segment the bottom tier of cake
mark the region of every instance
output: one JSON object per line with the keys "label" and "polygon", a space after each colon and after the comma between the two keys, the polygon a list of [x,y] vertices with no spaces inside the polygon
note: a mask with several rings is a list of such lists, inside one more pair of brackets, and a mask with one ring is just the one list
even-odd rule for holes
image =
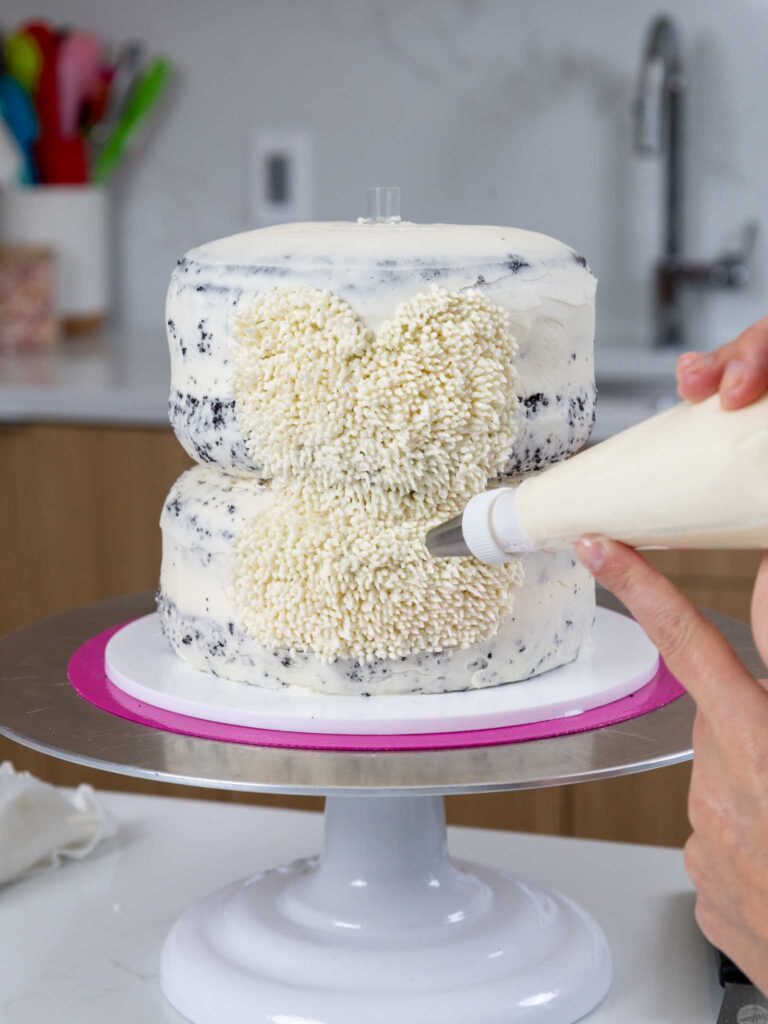
{"label": "bottom tier of cake", "polygon": [[178,655],[194,667],[230,679],[268,687],[299,686],[330,694],[437,693],[500,685],[526,679],[574,660],[590,632],[594,614],[594,583],[569,552],[537,553],[524,559],[524,584],[515,590],[513,607],[497,636],[462,651],[415,654],[396,660],[382,659],[363,664],[352,660],[322,661],[311,654],[265,648],[245,634],[232,601],[230,582],[238,530],[270,500],[270,493],[252,480],[229,478],[197,466],[176,481],[162,512],[163,558],[158,605],[165,634]]}

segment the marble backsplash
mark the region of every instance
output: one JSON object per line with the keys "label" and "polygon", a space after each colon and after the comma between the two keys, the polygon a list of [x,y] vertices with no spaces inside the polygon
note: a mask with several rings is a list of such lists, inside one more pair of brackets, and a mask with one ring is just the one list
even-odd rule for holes
{"label": "marble backsplash", "polygon": [[[153,131],[152,145],[126,167],[115,189],[118,291],[122,319],[162,345],[163,297],[175,259],[194,244],[253,226],[249,213],[248,146],[258,127],[311,127],[315,149],[315,217],[352,219],[363,212],[367,184],[398,182],[403,188],[403,214],[410,219],[513,224],[553,233],[587,255],[599,279],[599,343],[648,347],[651,333],[650,270],[660,242],[660,165],[634,156],[631,143],[631,102],[644,32],[657,9],[656,0],[262,0],[228,0],[222,5],[203,0],[134,0],[129,4],[66,0],[66,18],[117,40],[137,36],[171,56],[179,70],[173,101]],[[744,221],[757,215],[768,228],[768,194],[765,189],[768,8],[763,0],[729,0],[728,5],[689,0],[669,0],[664,7],[677,18],[684,32],[690,98],[687,111],[688,251],[693,258],[711,258],[727,245]],[[691,345],[713,346],[765,311],[768,246],[759,238],[752,281],[742,292],[700,293],[690,300]],[[31,14],[28,0],[5,0],[4,21],[9,26]],[[62,0],[38,0],[33,13],[62,19]]]}

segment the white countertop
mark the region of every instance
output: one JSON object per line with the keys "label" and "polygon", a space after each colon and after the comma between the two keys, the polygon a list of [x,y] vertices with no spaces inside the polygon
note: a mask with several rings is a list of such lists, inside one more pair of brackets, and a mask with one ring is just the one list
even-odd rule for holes
{"label": "white countertop", "polygon": [[[321,850],[322,819],[319,815],[192,800],[102,793],[103,801],[120,825],[119,837],[86,859],[0,890],[0,1020],[5,1024],[146,1024],[182,1021],[163,1001],[158,987],[158,963],[163,938],[178,914],[204,894],[232,880]],[[720,999],[713,954],[694,926],[692,889],[684,874],[681,851],[470,829],[449,829],[451,853],[529,875],[571,895],[591,911],[607,934],[614,958],[615,982],[605,1002],[588,1019],[591,1024],[705,1024],[716,1019]]]}
{"label": "white countertop", "polygon": [[168,426],[169,359],[164,336],[159,330],[156,338],[147,334],[116,329],[106,333],[80,339],[63,338],[51,351],[18,355],[0,354],[0,423],[60,422],[111,425],[133,425]]}
{"label": "white countertop", "polygon": [[[156,334],[116,328],[88,340],[63,339],[52,352],[18,357],[0,354],[0,424],[44,422],[89,423],[107,425],[143,425],[164,427],[168,425],[167,404],[170,374],[166,342],[161,329]],[[598,345],[596,362],[599,394],[597,419],[593,440],[600,440],[653,414],[674,400],[674,370],[676,353],[616,348]]]}

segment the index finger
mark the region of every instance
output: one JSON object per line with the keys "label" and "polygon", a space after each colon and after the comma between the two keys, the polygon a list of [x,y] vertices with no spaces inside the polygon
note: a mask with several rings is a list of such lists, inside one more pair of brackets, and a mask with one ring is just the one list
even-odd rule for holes
{"label": "index finger", "polygon": [[660,573],[636,552],[622,544],[601,537],[586,538],[575,545],[577,555],[595,577],[624,603],[658,649],[671,671],[691,695],[704,715],[714,720],[721,718],[725,707],[737,713],[743,711],[753,720],[756,694],[764,701],[764,694],[720,632]]}
{"label": "index finger", "polygon": [[723,409],[737,409],[749,404],[761,396],[768,388],[768,318],[763,318],[745,330],[734,340],[709,353],[688,352],[679,358],[677,368],[678,389],[681,397],[695,402],[700,401],[720,391]]}

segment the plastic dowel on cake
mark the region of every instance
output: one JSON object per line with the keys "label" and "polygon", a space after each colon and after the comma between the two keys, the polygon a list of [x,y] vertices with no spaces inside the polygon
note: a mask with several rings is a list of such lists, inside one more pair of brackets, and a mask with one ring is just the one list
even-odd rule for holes
{"label": "plastic dowel on cake", "polygon": [[431,529],[425,544],[434,556],[444,557],[473,555],[487,564],[502,564],[528,551],[563,548],[582,535],[596,532],[639,548],[680,548],[763,549],[768,547],[768,396],[738,411],[723,411],[717,394],[698,404],[682,403],[522,483],[517,489],[503,488],[483,492],[470,499],[462,514]]}
{"label": "plastic dowel on cake", "polygon": [[177,436],[199,465],[176,481],[162,512],[163,562],[158,603],[164,630],[175,651],[191,665],[225,677],[269,687],[300,685],[328,694],[430,693],[495,685],[530,677],[574,659],[589,632],[595,608],[593,583],[569,552],[543,553],[492,568],[469,558],[449,561],[431,558],[422,539],[431,527],[455,514],[490,481],[542,470],[584,445],[593,422],[594,279],[583,257],[553,238],[513,228],[410,223],[399,218],[399,189],[371,189],[368,217],[356,222],[290,224],[256,230],[200,246],[179,261],[168,292],[167,325],[172,364],[171,419]]}
{"label": "plastic dowel on cake", "polygon": [[367,193],[367,218],[360,218],[360,223],[385,223],[392,224],[401,223],[400,208],[400,186],[370,186]]}

